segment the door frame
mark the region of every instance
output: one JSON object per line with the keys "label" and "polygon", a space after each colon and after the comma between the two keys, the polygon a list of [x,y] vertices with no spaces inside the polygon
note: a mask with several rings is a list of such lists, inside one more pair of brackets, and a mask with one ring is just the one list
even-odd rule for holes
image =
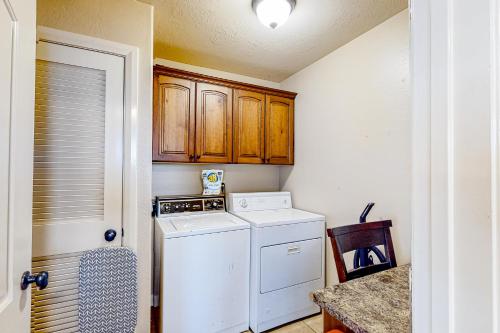
{"label": "door frame", "polygon": [[431,150],[430,123],[431,112],[430,107],[431,102],[430,47],[430,5],[430,0],[410,0],[410,75],[412,87],[411,93],[412,99],[411,103],[412,121],[412,182],[411,215],[412,234],[411,245],[411,259],[412,267],[411,278],[412,332],[432,332],[431,326],[432,316],[432,297],[431,240],[432,236],[431,223],[431,185],[430,154]]}
{"label": "door frame", "polygon": [[[140,51],[138,47],[102,39],[41,26],[37,26],[37,41],[41,41],[90,50],[119,56],[124,58],[124,81],[123,156],[123,177],[122,198],[123,202],[122,213],[124,234],[121,244],[134,250],[138,257],[139,267],[149,267],[150,263],[149,255],[142,250],[140,232],[150,232],[150,227],[139,229],[141,221],[139,213],[145,209],[139,206],[139,194],[141,190],[141,174],[139,156],[139,135],[140,118],[138,113],[140,108],[139,89],[139,57]],[[139,279],[138,284],[138,290],[150,290],[152,281]],[[139,315],[150,312],[150,304],[143,304],[139,297]],[[146,322],[149,323],[149,317]]]}
{"label": "door frame", "polygon": [[8,102],[2,101],[8,110],[10,120],[2,125],[9,128],[8,152],[2,150],[2,154],[8,155],[7,163],[8,182],[0,185],[7,188],[6,235],[7,252],[1,254],[7,257],[6,265],[1,268],[7,277],[6,292],[0,300],[0,325],[5,331],[28,332],[30,324],[29,320],[30,308],[30,289],[21,290],[19,282],[24,271],[31,270],[31,236],[32,200],[33,184],[32,180],[33,170],[33,138],[35,82],[35,39],[36,1],[31,0],[23,1],[4,0],[0,5],[0,9],[7,15],[10,27],[10,53],[11,61],[9,89],[10,98]]}
{"label": "door frame", "polygon": [[454,332],[454,250],[454,193],[453,100],[453,56],[452,52],[453,6],[450,0],[435,2],[431,0],[410,0],[410,75],[412,83],[412,192],[411,213],[412,235],[412,272],[411,276],[412,294],[412,332]]}
{"label": "door frame", "polygon": [[[452,332],[465,330],[459,322],[483,320],[497,333],[500,329],[500,266],[499,262],[500,238],[500,132],[500,0],[491,0],[475,4],[465,2],[421,0],[410,0],[410,72],[412,83],[412,193],[411,215],[412,231],[412,332]],[[491,236],[473,233],[472,238],[477,246],[479,235],[484,243],[480,249],[475,248],[474,243],[463,244],[464,219],[459,212],[478,210],[477,199],[472,198],[469,209],[456,204],[464,201],[464,170],[460,165],[465,155],[464,148],[454,143],[465,137],[463,133],[464,113],[461,103],[464,99],[457,91],[466,85],[466,71],[477,64],[478,52],[489,59],[489,69],[479,66],[475,78],[489,94],[489,101],[482,95],[469,97],[472,101],[479,102],[477,119],[472,118],[475,126],[482,120],[482,130],[489,133],[489,142],[483,139],[479,148],[488,152],[484,159],[489,161],[482,170],[472,169],[467,171],[469,176],[477,176],[478,171],[486,171],[481,176],[482,186],[481,199],[489,204],[488,209],[479,209],[481,223],[487,219]],[[470,288],[472,292],[482,284],[491,290],[491,296],[480,299],[482,308],[491,303],[491,312],[480,314],[483,318],[478,318],[477,308],[466,316],[462,316],[464,306],[458,300],[464,298],[462,285],[464,278],[473,278],[463,271],[463,262],[469,259],[461,257],[461,246],[470,249],[479,260],[478,264],[490,266],[492,271],[484,275],[471,264],[470,274],[476,275],[476,284]],[[485,36],[489,33],[488,39],[481,40],[480,45],[483,49],[476,50],[470,41],[481,34]],[[464,17],[475,15],[477,19],[468,21],[469,26],[464,27]],[[472,307],[480,302],[474,298],[468,306]],[[485,258],[484,253],[490,253],[492,258]],[[476,13],[471,13],[471,8],[477,8]],[[483,249],[489,246],[492,252]],[[463,33],[465,27],[469,35]]]}
{"label": "door frame", "polygon": [[124,126],[123,133],[124,137],[123,146],[123,191],[122,195],[123,205],[122,211],[123,215],[123,227],[125,231],[121,245],[137,250],[137,226],[138,222],[137,215],[137,187],[138,169],[135,159],[137,148],[137,127],[139,126],[137,114],[139,106],[138,57],[140,50],[136,47],[92,37],[82,35],[41,26],[37,26],[37,42],[41,41],[90,50],[114,55],[123,57],[125,61],[124,90]]}

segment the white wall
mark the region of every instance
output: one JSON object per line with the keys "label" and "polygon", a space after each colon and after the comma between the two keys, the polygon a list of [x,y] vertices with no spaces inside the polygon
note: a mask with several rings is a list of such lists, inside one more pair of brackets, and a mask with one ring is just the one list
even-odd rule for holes
{"label": "white wall", "polygon": [[[409,12],[405,10],[282,82],[280,88],[297,92],[295,122],[295,165],[280,168],[280,183],[283,190],[291,190],[296,207],[324,214],[330,227],[356,223],[362,210],[368,202],[372,201],[376,204],[368,220],[393,219],[392,232],[399,264],[410,262],[410,241],[411,237],[410,208],[411,153],[409,75]],[[327,284],[338,281],[330,245],[327,246]]]}
{"label": "white wall", "polygon": [[[201,178],[201,170],[211,168],[224,170],[224,180],[227,192],[266,191],[275,191],[279,190],[279,166],[253,165],[219,165],[155,163],[153,166],[153,171],[152,196],[161,195],[184,194],[196,194],[201,193],[202,189]],[[165,66],[236,81],[264,86],[272,88],[280,88],[279,83],[254,78],[242,75],[186,64],[159,58],[156,58],[153,63]]]}
{"label": "white wall", "polygon": [[150,248],[151,236],[150,232],[143,232],[143,226],[149,226],[151,213],[151,171],[152,77],[153,7],[149,5],[133,0],[88,0],[84,1],[76,0],[37,0],[37,24],[53,28],[134,46],[139,49],[139,62],[138,71],[139,83],[137,121],[137,126],[134,130],[137,141],[132,143],[130,148],[136,152],[133,160],[140,176],[134,184],[130,184],[130,188],[136,188],[135,199],[130,202],[130,210],[137,212],[128,218],[133,222],[136,232],[134,238],[131,242],[137,251],[138,261],[138,307],[139,305],[137,332],[149,333],[150,320],[149,316],[150,310],[151,252]]}

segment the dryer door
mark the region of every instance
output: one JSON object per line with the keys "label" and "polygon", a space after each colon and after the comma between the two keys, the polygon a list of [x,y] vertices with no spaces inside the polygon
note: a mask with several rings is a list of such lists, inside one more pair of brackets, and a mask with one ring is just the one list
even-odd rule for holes
{"label": "dryer door", "polygon": [[261,294],[303,283],[322,278],[322,238],[313,239],[296,242],[263,247],[261,249],[261,286],[260,290]]}

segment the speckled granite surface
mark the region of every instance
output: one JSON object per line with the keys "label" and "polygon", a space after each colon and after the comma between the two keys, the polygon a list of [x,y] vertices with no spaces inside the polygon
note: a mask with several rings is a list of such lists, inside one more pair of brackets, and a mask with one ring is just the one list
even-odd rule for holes
{"label": "speckled granite surface", "polygon": [[319,290],[313,293],[313,299],[319,306],[335,317],[356,333],[400,333],[411,332],[411,315],[409,281],[410,265],[404,265],[395,268]]}

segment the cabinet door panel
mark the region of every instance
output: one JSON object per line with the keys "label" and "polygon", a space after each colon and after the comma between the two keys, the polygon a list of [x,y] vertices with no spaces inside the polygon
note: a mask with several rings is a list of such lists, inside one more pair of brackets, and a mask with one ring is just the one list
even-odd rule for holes
{"label": "cabinet door panel", "polygon": [[266,97],[266,162],[272,164],[293,164],[294,158],[293,154],[294,148],[294,135],[293,131],[294,127],[294,102],[292,99],[268,95]]}
{"label": "cabinet door panel", "polygon": [[265,95],[258,93],[242,90],[234,90],[234,109],[233,113],[234,119],[234,163],[244,163],[259,164],[264,163],[265,137]]}
{"label": "cabinet door panel", "polygon": [[158,161],[189,162],[194,161],[195,108],[194,100],[195,92],[195,83],[192,81],[159,75],[155,76],[154,89],[154,95],[153,140],[153,160]]}
{"label": "cabinet door panel", "polygon": [[196,148],[197,154],[196,158],[197,162],[208,163],[230,163],[232,160],[232,89],[226,87],[202,83],[197,83],[197,90],[196,119]]}

